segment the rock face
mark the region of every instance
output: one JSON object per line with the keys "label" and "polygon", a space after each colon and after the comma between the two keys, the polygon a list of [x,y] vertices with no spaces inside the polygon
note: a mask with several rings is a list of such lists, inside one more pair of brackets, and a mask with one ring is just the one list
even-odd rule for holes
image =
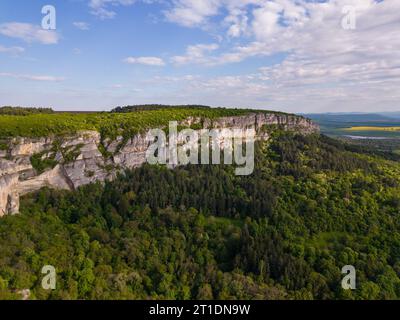
{"label": "rock face", "polygon": [[[56,189],[73,190],[81,186],[95,182],[113,179],[117,171],[139,167],[146,162],[146,152],[151,142],[146,141],[146,134],[139,134],[126,141],[121,136],[112,141],[108,140],[102,141],[99,133],[95,131],[83,131],[76,134],[61,138],[51,137],[34,139],[24,138],[15,138],[8,140],[9,150],[0,152],[0,217],[9,214],[16,214],[19,210],[19,196],[36,191],[44,187]],[[188,126],[202,124],[204,128],[239,128],[243,129],[250,128],[256,129],[258,139],[268,139],[268,135],[263,129],[265,125],[278,125],[287,130],[294,130],[304,134],[311,134],[319,131],[319,127],[307,119],[292,115],[265,113],[258,113],[244,116],[226,117],[212,120],[196,118],[189,118],[179,124],[183,126]],[[53,164],[40,168],[32,165],[33,156],[38,161]]]}

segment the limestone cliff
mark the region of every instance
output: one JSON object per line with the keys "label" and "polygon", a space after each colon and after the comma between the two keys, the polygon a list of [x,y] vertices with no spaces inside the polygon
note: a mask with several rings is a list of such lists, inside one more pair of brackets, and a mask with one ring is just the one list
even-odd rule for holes
{"label": "limestone cliff", "polygon": [[[127,141],[120,137],[112,141],[108,139],[102,141],[100,134],[95,131],[83,131],[69,136],[32,139],[24,137],[9,139],[8,144],[8,150],[0,151],[0,216],[19,213],[19,196],[36,191],[44,187],[59,189],[73,190],[83,185],[114,178],[117,171],[141,166],[146,160],[146,151],[149,145],[146,139],[146,133],[136,135]],[[265,125],[278,125],[287,130],[296,130],[304,134],[316,133],[320,128],[309,120],[301,117],[283,114],[265,113],[256,113],[244,116],[226,117],[212,120],[196,118],[190,118],[182,122],[181,125],[188,126],[201,123],[205,128],[244,128],[255,127],[261,139],[268,139],[268,134],[261,132]],[[36,163],[46,164],[40,166]]]}

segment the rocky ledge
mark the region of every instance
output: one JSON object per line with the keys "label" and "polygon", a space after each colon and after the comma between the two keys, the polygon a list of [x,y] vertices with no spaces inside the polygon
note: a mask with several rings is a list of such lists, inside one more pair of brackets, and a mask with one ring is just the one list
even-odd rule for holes
{"label": "rocky ledge", "polygon": [[[0,217],[9,214],[16,214],[19,210],[19,197],[46,187],[57,189],[73,190],[81,186],[95,182],[113,179],[118,171],[138,167],[146,162],[146,151],[150,145],[146,138],[146,133],[136,135],[127,141],[121,137],[112,141],[108,139],[102,140],[100,134],[95,131],[83,131],[70,136],[58,137],[46,137],[35,139],[20,137],[7,140],[8,150],[0,150]],[[268,139],[268,134],[262,129],[269,125],[278,125],[286,130],[294,130],[304,134],[311,134],[319,131],[319,127],[309,120],[302,117],[291,115],[264,113],[258,113],[244,116],[226,117],[212,120],[195,118],[188,119],[179,124],[183,126],[190,126],[201,123],[205,128],[247,128],[254,127],[260,139]]]}

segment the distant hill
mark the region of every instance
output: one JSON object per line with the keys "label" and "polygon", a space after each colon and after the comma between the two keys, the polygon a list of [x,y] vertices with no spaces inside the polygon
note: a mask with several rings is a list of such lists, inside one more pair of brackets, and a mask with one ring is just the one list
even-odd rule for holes
{"label": "distant hill", "polygon": [[145,105],[136,105],[121,107],[120,106],[115,108],[110,112],[115,113],[124,113],[140,111],[153,110],[159,110],[168,108],[179,109],[208,109],[212,108],[210,106],[198,105],[182,105],[174,106],[170,105],[154,104],[147,104]]}
{"label": "distant hill", "polygon": [[[398,130],[384,130],[381,128],[395,128],[400,127],[400,112],[384,112],[382,113],[337,113],[311,114],[305,115],[315,122],[319,124],[321,128],[321,132],[327,135],[335,137],[343,137],[346,141],[366,145],[373,145],[381,150],[390,150],[396,152],[400,147],[400,134]],[[381,139],[385,139],[385,141],[378,141]],[[363,141],[353,141],[361,139]],[[351,128],[351,132],[347,131]]]}
{"label": "distant hill", "polygon": [[388,118],[399,120],[400,120],[400,111],[396,112],[387,112],[379,113],[382,115]]}
{"label": "distant hill", "polygon": [[26,107],[22,107],[2,106],[4,107],[0,107],[0,115],[17,115],[22,116],[36,114],[47,114],[54,113],[54,111],[50,108],[40,108]]}

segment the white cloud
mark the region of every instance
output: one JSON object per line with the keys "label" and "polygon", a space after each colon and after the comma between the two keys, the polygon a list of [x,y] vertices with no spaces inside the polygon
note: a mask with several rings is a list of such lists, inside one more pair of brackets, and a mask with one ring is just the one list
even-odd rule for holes
{"label": "white cloud", "polygon": [[0,53],[3,53],[18,54],[22,53],[26,50],[24,48],[20,47],[5,47],[0,45]]}
{"label": "white cloud", "polygon": [[[281,108],[288,111],[359,110],[376,110],[378,106],[385,108],[398,108],[400,100],[400,59],[398,55],[400,51],[400,35],[398,28],[400,21],[400,1],[388,0],[378,2],[374,0],[330,0],[325,2],[300,0],[206,0],[202,1],[188,0],[171,0],[172,6],[165,13],[167,20],[185,27],[198,27],[221,39],[221,43],[208,45],[201,44],[188,46],[184,54],[173,56],[170,61],[176,65],[199,64],[210,66],[231,63],[238,63],[253,57],[266,57],[276,55],[283,61],[274,65],[267,65],[259,70],[245,75],[231,75],[220,77],[202,78],[196,77],[185,79],[172,76],[164,77],[158,81],[164,81],[177,88],[173,95],[183,101],[198,101],[215,105],[240,105]],[[343,7],[348,5],[356,7],[357,30],[346,30],[342,29]],[[160,91],[165,85],[161,82]]]}
{"label": "white cloud", "polygon": [[161,58],[155,57],[129,57],[122,60],[126,63],[131,64],[139,64],[153,66],[163,66],[166,64],[165,63]]}
{"label": "white cloud", "polygon": [[191,75],[185,75],[183,76],[156,76],[151,79],[147,80],[144,80],[144,81],[146,85],[151,84],[161,84],[164,86],[165,84],[178,83],[182,82],[187,83],[188,83],[195,80],[200,79],[199,76]]}
{"label": "white cloud", "polygon": [[[375,107],[398,108],[400,100],[400,60],[399,56],[400,48],[400,1],[392,0],[377,1],[373,0],[328,0],[324,2],[303,0],[137,0],[148,3],[156,2],[164,6],[165,10],[161,12],[169,22],[185,27],[198,28],[209,33],[218,43],[191,45],[182,48],[181,54],[170,57],[168,61],[177,66],[195,64],[210,66],[232,63],[239,63],[254,57],[261,58],[273,56],[280,62],[270,66],[270,59],[258,59],[257,65],[265,60],[265,66],[258,70],[250,70],[246,76],[243,66],[240,75],[231,74],[221,77],[183,77],[169,74],[160,78],[159,97],[168,97],[169,93],[165,88],[171,89],[169,102],[173,103],[176,99],[190,103],[194,101],[214,105],[235,105],[282,108],[288,111],[349,110],[371,110]],[[91,12],[103,19],[116,17],[116,8],[134,4],[135,0],[88,0]],[[341,25],[343,16],[342,8],[349,5],[356,7],[357,28],[353,30],[344,30]],[[164,66],[167,60],[155,57],[128,57],[123,62],[156,66]],[[151,91],[146,99],[155,100],[156,88],[146,88],[143,95]],[[4,33],[4,25],[0,25],[0,33]],[[247,64],[246,69],[254,64]]]}
{"label": "white cloud", "polygon": [[0,73],[0,76],[5,77],[10,77],[18,79],[28,80],[35,81],[54,82],[59,82],[65,80],[65,78],[46,75],[38,75],[22,74],[6,73],[2,72],[4,73]]}
{"label": "white cloud", "polygon": [[0,34],[13,38],[20,39],[28,43],[33,43],[35,42],[48,45],[49,44],[57,44],[59,40],[59,36],[57,32],[53,30],[45,30],[38,26],[27,23],[12,22],[10,23],[6,23],[0,24]]}
{"label": "white cloud", "polygon": [[277,33],[281,28],[279,24],[280,15],[279,13],[281,9],[279,5],[271,2],[260,8],[258,8],[253,11],[254,19],[252,25],[253,31],[257,39],[261,39],[262,40],[267,39]]}
{"label": "white cloud", "polygon": [[175,56],[171,59],[173,63],[180,65],[180,64],[197,63],[206,63],[209,61],[208,60],[205,56],[206,53],[214,51],[218,49],[220,45],[216,44],[199,44],[195,45],[192,45],[187,47],[185,56]]}
{"label": "white cloud", "polygon": [[[247,58],[257,56],[271,56],[275,54],[286,54],[289,60],[280,67],[291,65],[298,79],[314,75],[318,81],[330,81],[336,72],[356,72],[357,68],[362,68],[364,77],[376,77],[379,73],[381,77],[387,74],[393,75],[392,68],[398,68],[398,53],[400,49],[400,34],[398,30],[400,19],[398,13],[400,9],[400,2],[388,0],[379,3],[372,0],[332,0],[326,3],[316,2],[280,0],[268,1],[254,1],[244,11],[243,6],[248,5],[251,1],[230,1],[230,6],[221,0],[219,5],[224,5],[228,13],[223,22],[228,36],[237,37],[245,33],[252,36],[240,37],[243,43],[217,55],[211,50],[203,50],[192,48],[193,53],[188,50],[185,56],[173,57],[174,61],[180,63],[202,63],[208,65],[213,65],[243,61]],[[357,30],[344,30],[341,26],[341,21],[343,17],[342,8],[346,5],[352,5],[356,8]],[[320,75],[325,74],[325,79]]]}
{"label": "white cloud", "polygon": [[186,27],[205,26],[209,23],[211,18],[219,15],[221,16],[227,13],[227,21],[229,25],[230,33],[235,33],[234,29],[243,29],[247,23],[248,18],[245,10],[247,6],[263,4],[270,0],[187,0],[171,0],[172,8],[168,9],[164,13],[168,21],[176,23]]}
{"label": "white cloud", "polygon": [[228,37],[237,38],[248,33],[249,25],[248,27],[249,17],[247,16],[247,12],[246,10],[236,9],[236,8],[231,10],[229,14],[225,17],[224,22],[227,26],[227,33]]}
{"label": "white cloud", "polygon": [[[207,65],[240,62],[251,57],[265,57],[279,54],[283,61],[274,65],[267,65],[259,70],[249,74],[240,76],[234,75],[196,79],[181,82],[178,99],[186,100],[198,98],[201,103],[226,106],[235,105],[273,108],[294,112],[314,112],[331,110],[340,111],[377,111],[398,109],[400,101],[400,43],[399,23],[400,1],[387,0],[380,2],[369,0],[332,0],[325,3],[317,2],[277,0],[273,1],[260,1],[244,8],[238,4],[235,11],[225,3],[223,9],[219,8],[219,12],[227,12],[221,23],[226,36],[240,39],[240,45],[229,46],[229,42],[221,45],[217,55],[215,51],[202,51],[193,58],[187,53],[176,61],[184,63],[200,63]],[[342,8],[346,5],[352,5],[356,8],[357,28],[353,30],[343,30],[341,23],[343,17]]]}
{"label": "white cloud", "polygon": [[120,6],[128,6],[133,4],[137,1],[133,0],[90,0],[89,2],[89,6],[91,10],[90,13],[102,19],[111,19],[115,17],[116,16],[116,12],[108,8],[111,6],[113,7]]}
{"label": "white cloud", "polygon": [[[398,103],[400,99],[400,91],[396,89],[400,86],[400,78],[366,80],[354,81],[334,81],[351,71],[334,70],[330,73],[337,75],[333,78],[334,86],[325,82],[315,84],[312,80],[316,77],[323,78],[326,71],[320,70],[301,71],[303,78],[298,80],[292,72],[291,66],[285,66],[286,71],[273,77],[266,77],[266,73],[272,71],[263,69],[256,73],[242,76],[234,75],[229,76],[180,78],[172,77],[173,81],[164,78],[154,79],[155,83],[159,82],[161,88],[165,88],[165,82],[173,86],[163,94],[164,99],[169,103],[180,101],[193,102],[212,105],[252,107],[273,109],[298,113],[298,112],[347,111],[367,111],[398,110]],[[281,68],[277,65],[275,69],[278,73]]]}
{"label": "white cloud", "polygon": [[73,25],[77,28],[84,31],[87,30],[89,30],[89,24],[85,22],[73,22]]}
{"label": "white cloud", "polygon": [[166,11],[165,14],[168,20],[172,22],[175,22],[181,25],[189,27],[203,24],[209,16],[213,16],[217,14],[220,7],[220,1],[218,0],[175,0],[173,1],[174,7],[170,10]]}

